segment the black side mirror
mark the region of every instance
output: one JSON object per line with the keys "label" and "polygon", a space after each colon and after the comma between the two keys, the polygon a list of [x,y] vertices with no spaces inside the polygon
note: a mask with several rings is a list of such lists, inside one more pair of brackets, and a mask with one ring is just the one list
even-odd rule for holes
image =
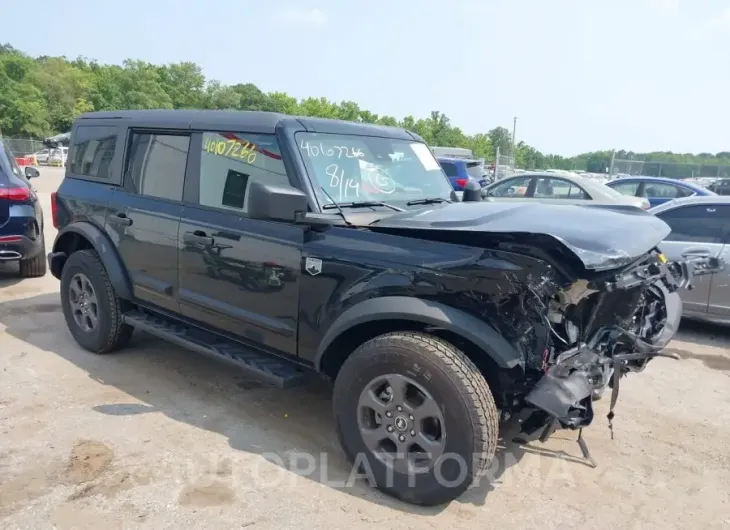
{"label": "black side mirror", "polygon": [[36,178],[40,176],[40,172],[34,167],[30,166],[26,166],[24,169],[25,176],[27,179]]}
{"label": "black side mirror", "polygon": [[248,192],[249,196],[248,203],[248,216],[257,219],[295,222],[298,215],[308,210],[308,199],[306,194],[296,188],[268,185],[260,181],[253,181],[250,186]]}
{"label": "black side mirror", "polygon": [[476,202],[482,200],[482,190],[480,186],[476,181],[470,180],[465,184],[462,198],[462,202]]}

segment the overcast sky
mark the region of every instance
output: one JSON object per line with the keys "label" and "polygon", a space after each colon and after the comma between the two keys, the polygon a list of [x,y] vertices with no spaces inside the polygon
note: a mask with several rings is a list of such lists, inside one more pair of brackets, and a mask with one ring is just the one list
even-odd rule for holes
{"label": "overcast sky", "polygon": [[727,129],[730,117],[730,3],[726,0],[431,0],[268,0],[264,1],[136,0],[109,2],[90,0],[22,2],[3,0],[0,40],[32,55],[86,56],[107,63],[120,63],[127,57],[156,63],[194,61],[202,66],[207,77],[227,83],[252,82],[265,91],[284,91],[297,97],[324,96],[333,100],[351,100],[378,114],[424,117],[433,109],[444,112],[467,133],[484,132],[498,124],[511,128],[513,116],[518,116],[517,137],[543,151],[570,155],[597,149],[670,150],[677,152],[730,151]]}

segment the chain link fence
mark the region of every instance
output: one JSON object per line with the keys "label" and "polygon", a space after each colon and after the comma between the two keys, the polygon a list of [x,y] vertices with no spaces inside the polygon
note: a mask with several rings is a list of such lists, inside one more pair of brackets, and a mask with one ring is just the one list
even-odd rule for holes
{"label": "chain link fence", "polygon": [[42,140],[23,138],[7,137],[3,136],[3,141],[4,143],[16,157],[21,157],[37,153],[45,148]]}
{"label": "chain link fence", "polygon": [[504,154],[499,152],[498,150],[495,157],[494,175],[494,179],[499,180],[514,175],[516,167],[515,158],[512,154]]}
{"label": "chain link fence", "polygon": [[681,179],[712,178],[725,178],[730,177],[730,165],[714,165],[692,164],[652,161],[631,158],[629,159],[613,159],[610,168],[610,178],[629,175],[634,176],[649,176]]}

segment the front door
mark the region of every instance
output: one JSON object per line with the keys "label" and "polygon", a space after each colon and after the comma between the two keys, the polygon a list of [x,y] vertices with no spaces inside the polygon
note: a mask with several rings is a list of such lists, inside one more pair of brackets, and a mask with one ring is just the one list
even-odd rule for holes
{"label": "front door", "polygon": [[184,316],[264,348],[296,356],[299,292],[304,227],[289,224],[247,218],[249,188],[252,181],[262,180],[275,185],[290,186],[274,135],[205,132],[194,136],[193,147],[197,152],[199,170],[192,179],[195,184],[186,186],[185,201],[179,231],[180,250],[179,257],[180,307]]}
{"label": "front door", "polygon": [[182,206],[182,199],[190,136],[185,134],[156,133],[151,131],[137,130],[130,134],[128,163],[125,169],[123,187],[115,189],[107,209],[106,230],[115,243],[130,276],[135,297],[139,302],[174,312],[178,312],[177,290],[178,230]]}
{"label": "front door", "polygon": [[[703,256],[720,257],[724,247],[724,233],[727,216],[727,206],[708,205],[689,205],[681,206],[658,213],[657,216],[671,226],[672,232],[660,245],[660,249],[670,261],[687,259],[693,256]],[[684,290],[680,293],[685,311],[699,313],[707,313],[714,275],[697,276],[693,282],[694,289],[690,290]]]}

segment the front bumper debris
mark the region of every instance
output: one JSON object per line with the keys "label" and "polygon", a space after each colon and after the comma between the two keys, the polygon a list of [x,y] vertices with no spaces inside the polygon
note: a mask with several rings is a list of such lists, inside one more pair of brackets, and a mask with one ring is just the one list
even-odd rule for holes
{"label": "front bumper debris", "polygon": [[[681,288],[691,289],[693,277],[725,270],[724,262],[716,258],[700,258],[679,262],[667,262],[660,253],[659,260],[631,269],[602,286],[608,292],[619,289],[633,289],[642,285],[651,291],[654,298],[663,304],[663,320],[661,330],[650,337],[617,326],[601,328],[587,341],[561,353],[552,365],[547,368],[543,376],[527,394],[524,399],[532,413],[522,425],[522,434],[532,435],[541,430],[540,440],[544,441],[558,428],[581,430],[592,423],[594,415],[592,403],[597,381],[606,381],[605,374],[613,372],[610,381],[612,387],[611,404],[608,419],[612,434],[613,410],[617,402],[620,377],[629,372],[642,370],[650,359],[660,356],[678,358],[662,351],[677,332],[682,314],[682,302],[677,291]],[[585,457],[594,464],[580,433],[578,442]],[[638,321],[639,328],[643,330],[644,322]],[[606,344],[613,345],[607,352]]]}

